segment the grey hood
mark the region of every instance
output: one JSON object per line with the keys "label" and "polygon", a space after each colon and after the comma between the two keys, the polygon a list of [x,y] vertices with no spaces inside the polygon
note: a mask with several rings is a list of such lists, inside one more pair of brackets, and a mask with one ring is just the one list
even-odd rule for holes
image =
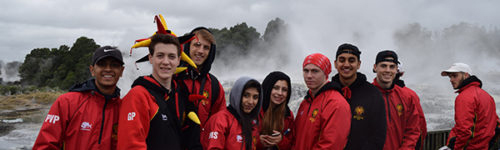
{"label": "grey hood", "polygon": [[243,91],[245,84],[252,80],[256,81],[260,84],[258,81],[249,77],[240,77],[235,83],[232,88],[230,94],[230,107],[232,107],[236,111],[240,118],[244,118],[245,116],[249,116],[252,118],[256,118],[258,115],[261,109],[262,103],[262,96],[263,98],[262,89],[260,85],[259,87],[261,88],[259,94],[259,98],[258,102],[256,106],[252,111],[250,115],[244,115],[244,113],[241,109],[241,103]]}

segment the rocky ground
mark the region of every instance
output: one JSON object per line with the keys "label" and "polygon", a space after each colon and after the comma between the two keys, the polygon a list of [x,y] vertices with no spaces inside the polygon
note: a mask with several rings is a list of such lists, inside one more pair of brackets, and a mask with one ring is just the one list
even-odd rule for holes
{"label": "rocky ground", "polygon": [[31,149],[26,145],[32,145],[35,139],[41,124],[51,104],[61,93],[59,92],[34,92],[34,93],[5,96],[0,96],[0,150],[7,149]]}

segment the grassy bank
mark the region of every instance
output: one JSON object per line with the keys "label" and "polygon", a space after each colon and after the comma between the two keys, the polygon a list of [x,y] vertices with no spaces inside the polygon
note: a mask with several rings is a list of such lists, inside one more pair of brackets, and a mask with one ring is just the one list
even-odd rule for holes
{"label": "grassy bank", "polygon": [[59,95],[63,94],[63,92],[61,91],[50,92],[46,91],[41,91],[43,92],[32,92],[24,94],[19,94],[7,96],[0,96],[0,110],[9,110],[28,109],[34,109],[44,107],[53,103]]}

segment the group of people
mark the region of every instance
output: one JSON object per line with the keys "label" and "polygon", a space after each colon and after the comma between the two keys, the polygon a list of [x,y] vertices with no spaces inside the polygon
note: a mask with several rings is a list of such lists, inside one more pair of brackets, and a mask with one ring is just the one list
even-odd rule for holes
{"label": "group of people", "polygon": [[[270,150],[285,149],[305,150],[312,149],[344,149],[348,150],[371,149],[421,149],[427,132],[425,118],[417,94],[405,85],[400,78],[404,73],[398,69],[398,56],[394,51],[386,50],[378,53],[372,70],[377,75],[370,84],[365,75],[359,72],[361,51],[353,44],[343,44],[338,47],[333,64],[338,73],[329,80],[329,76],[332,71],[332,64],[328,57],[319,53],[310,54],[302,62],[303,77],[308,90],[294,118],[294,114],[288,106],[292,90],[290,77],[286,73],[275,71],[268,74],[262,83],[250,77],[241,77],[235,82],[230,91],[228,107],[222,85],[210,71],[216,52],[215,38],[207,28],[198,27],[189,34],[195,36],[189,42],[170,34],[156,34],[152,36],[147,59],[152,66],[153,70],[151,75],[138,77],[134,82],[130,91],[120,100],[120,90],[116,85],[124,70],[124,62],[120,51],[116,47],[104,46],[95,50],[89,70],[94,78],[72,87],[69,92],[60,96],[51,107],[35,142],[33,149],[227,149],[243,149],[247,150],[260,149]],[[447,147],[454,149],[487,149],[494,136],[498,121],[493,98],[481,88],[481,81],[471,74],[470,67],[459,62],[440,74],[450,77],[450,81],[459,94],[455,102],[455,126],[451,132]],[[197,66],[175,74],[178,66],[186,65],[180,60],[181,52],[185,52]],[[189,111],[194,111],[199,119],[189,119]]]}

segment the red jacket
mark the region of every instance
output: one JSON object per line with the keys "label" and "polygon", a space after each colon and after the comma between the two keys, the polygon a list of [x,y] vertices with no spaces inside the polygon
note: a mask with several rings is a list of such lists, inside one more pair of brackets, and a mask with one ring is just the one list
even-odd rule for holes
{"label": "red jacket", "polygon": [[[227,109],[226,108],[226,103],[224,90],[221,84],[219,83],[218,82],[219,89],[219,93],[217,98],[216,99],[214,104],[211,104],[212,94],[212,79],[211,79],[209,74],[206,74],[206,79],[203,90],[203,95],[207,98],[196,101],[194,103],[198,111],[197,114],[199,118],[201,123],[201,127],[203,127],[204,126],[206,121],[208,121],[209,116],[214,114],[221,110]],[[187,78],[183,80],[188,89],[191,94],[198,94],[200,93],[200,89],[201,83],[199,80],[193,80],[189,78]],[[193,84],[194,81],[194,86]]]}
{"label": "red jacket", "polygon": [[[284,127],[282,132],[281,130],[282,140],[282,141],[277,144],[279,145],[277,145],[280,150],[287,150],[291,149],[292,145],[293,137],[293,132],[294,118],[293,113],[290,109],[290,114],[289,116],[285,116],[284,121]],[[259,116],[259,122],[260,124],[258,129],[258,133],[260,133],[262,126],[262,119],[264,116],[264,111],[262,110]],[[262,144],[260,141],[260,137],[257,137],[257,149],[264,149],[263,145]]]}
{"label": "red jacket", "polygon": [[383,96],[385,105],[386,113],[387,131],[384,149],[389,150],[406,149],[410,149],[414,150],[417,142],[420,136],[420,118],[417,106],[418,101],[408,92],[404,90],[400,87],[394,84],[392,89],[383,89],[378,83],[375,78],[373,83],[381,92]]}
{"label": "red jacket", "polygon": [[409,88],[405,86],[401,88],[405,91],[413,98],[411,99],[416,100],[415,102],[417,110],[419,114],[419,126],[420,138],[419,136],[420,143],[419,148],[420,150],[423,149],[424,142],[427,134],[427,126],[424,113],[421,106],[419,97],[418,96],[414,91]]}
{"label": "red jacket", "polygon": [[[207,150],[218,149],[223,150],[221,149],[228,150],[240,150],[245,149],[245,143],[242,135],[242,131],[241,126],[238,121],[230,111],[225,109],[213,115],[208,121],[205,127],[206,132],[203,132],[201,137],[203,148]],[[252,148],[255,149],[258,136],[257,125],[255,125],[252,132]]]}
{"label": "red jacket", "polygon": [[[183,104],[181,92],[177,92],[180,90],[176,82],[172,81],[172,90],[169,92],[160,92],[165,91],[155,79],[149,76],[139,77],[136,81],[135,80],[132,88],[123,99],[122,106],[120,109],[120,114],[118,130],[118,149],[122,150],[123,149],[157,149],[168,145],[170,149],[182,149],[181,147],[183,140],[181,140],[181,118],[184,114],[182,104]],[[157,102],[156,96],[161,97],[164,102],[166,110],[162,110]],[[147,90],[156,91],[154,95]]]}
{"label": "red jacket", "polygon": [[313,98],[309,90],[308,94],[302,102],[299,108],[295,122],[294,137],[296,138],[292,149],[299,150],[322,149],[344,149],[347,142],[351,124],[351,114],[350,107],[343,96],[337,91],[333,89],[333,83],[329,82],[322,87]]}
{"label": "red jacket", "polygon": [[495,133],[495,128],[497,123],[498,117],[496,113],[495,103],[492,97],[487,92],[480,88],[482,83],[475,76],[471,76],[472,79],[467,79],[463,82],[470,81],[472,82],[461,84],[465,85],[457,91],[460,94],[456,97],[455,104],[455,125],[450,133],[449,140],[455,138],[454,149],[487,149],[489,142]]}
{"label": "red jacket", "polygon": [[118,114],[120,104],[119,93],[119,89],[116,90],[113,98],[106,100],[105,97],[96,90],[94,80],[92,79],[83,84],[76,85],[69,92],[58,97],[50,109],[41,128],[38,136],[34,144],[33,149],[66,149],[75,150],[80,149],[84,150],[93,149],[116,149]]}

